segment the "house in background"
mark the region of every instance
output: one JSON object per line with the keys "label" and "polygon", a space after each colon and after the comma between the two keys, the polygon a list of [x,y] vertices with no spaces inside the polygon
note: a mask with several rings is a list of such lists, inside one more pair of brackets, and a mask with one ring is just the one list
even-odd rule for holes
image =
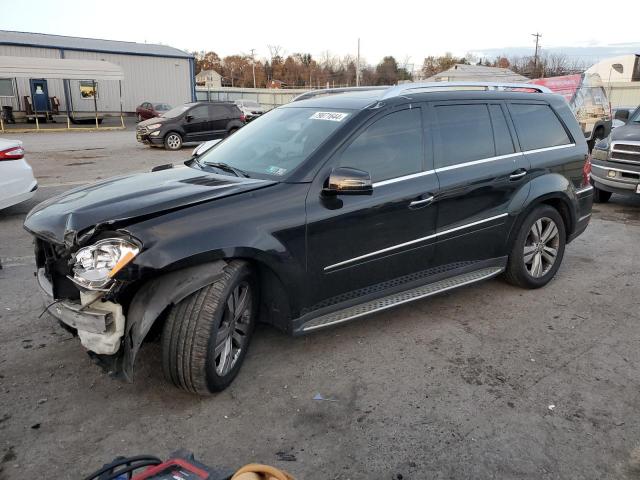
{"label": "house in background", "polygon": [[528,81],[529,79],[510,70],[505,68],[493,67],[476,65],[456,64],[451,68],[426,79],[427,82],[468,81],[505,82],[509,83],[524,82]]}
{"label": "house in background", "polygon": [[195,77],[196,85],[201,86],[208,88],[218,88],[222,86],[222,76],[217,71],[213,70],[201,70]]}

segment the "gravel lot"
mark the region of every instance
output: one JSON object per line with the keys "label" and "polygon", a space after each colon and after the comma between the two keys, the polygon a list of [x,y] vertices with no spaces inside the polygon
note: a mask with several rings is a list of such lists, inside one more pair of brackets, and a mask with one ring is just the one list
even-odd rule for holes
{"label": "gravel lot", "polygon": [[[519,290],[497,279],[418,302],[310,336],[293,339],[266,327],[259,328],[242,371],[229,390],[210,398],[198,398],[176,390],[162,379],[158,344],[147,343],[140,355],[135,384],[123,384],[106,377],[93,365],[79,343],[42,312],[34,281],[31,238],[21,229],[24,216],[33,205],[72,186],[129,171],[146,171],[155,165],[187,159],[191,147],[175,154],[136,144],[132,131],[117,132],[33,133],[13,136],[22,139],[41,186],[34,200],[0,212],[0,254],[5,268],[0,271],[0,478],[78,478],[116,456],[149,453],[165,457],[176,448],[189,448],[203,462],[234,467],[253,461],[277,465],[301,479],[377,479],[504,478],[551,479],[640,478],[640,325],[640,200],[614,196],[610,204],[596,206],[591,227],[568,248],[557,278],[546,288],[536,291]],[[336,401],[313,401],[317,392]]]}

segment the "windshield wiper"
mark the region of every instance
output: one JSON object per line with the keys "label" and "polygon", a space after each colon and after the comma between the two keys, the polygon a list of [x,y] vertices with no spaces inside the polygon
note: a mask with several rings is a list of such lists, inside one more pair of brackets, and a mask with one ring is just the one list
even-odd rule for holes
{"label": "windshield wiper", "polygon": [[211,163],[207,162],[204,162],[205,165],[214,167],[224,171],[230,172],[234,174],[235,176],[240,177],[250,178],[249,174],[243,170],[237,168],[227,164],[223,162],[215,162]]}

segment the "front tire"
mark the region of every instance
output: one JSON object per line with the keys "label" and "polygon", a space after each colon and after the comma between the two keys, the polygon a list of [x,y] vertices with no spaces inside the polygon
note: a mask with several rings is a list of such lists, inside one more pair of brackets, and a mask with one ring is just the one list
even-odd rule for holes
{"label": "front tire", "polygon": [[598,188],[594,187],[594,195],[593,199],[595,203],[607,203],[610,199],[612,195],[612,193],[607,191],[602,190]]}
{"label": "front tire", "polygon": [[555,275],[562,261],[566,243],[566,229],[563,219],[556,209],[548,205],[541,205],[528,214],[522,223],[510,253],[504,278],[510,283],[523,288],[532,289],[539,288],[547,284]]}
{"label": "front tire", "polygon": [[163,370],[166,379],[181,389],[194,393],[205,395],[224,390],[233,380],[238,373],[247,351],[255,326],[258,310],[257,285],[254,277],[248,265],[241,261],[233,261],[226,266],[220,279],[198,290],[174,306],[167,317],[163,330],[162,343]]}
{"label": "front tire", "polygon": [[165,136],[164,143],[165,149],[175,151],[181,149],[183,141],[181,135],[175,132],[170,132]]}

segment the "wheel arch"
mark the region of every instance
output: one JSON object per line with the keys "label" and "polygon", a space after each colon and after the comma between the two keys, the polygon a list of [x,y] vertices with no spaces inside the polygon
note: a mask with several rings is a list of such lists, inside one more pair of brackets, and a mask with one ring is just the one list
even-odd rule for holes
{"label": "wheel arch", "polygon": [[244,126],[245,124],[237,120],[233,120],[228,123],[226,130],[228,134],[232,131],[238,130]]}
{"label": "wheel arch", "polygon": [[286,288],[281,276],[268,261],[255,252],[245,250],[236,252],[226,257],[189,266],[184,266],[152,278],[141,285],[133,295],[127,309],[126,323],[120,367],[121,374],[128,381],[133,382],[135,359],[147,335],[167,310],[196,291],[220,278],[227,264],[233,260],[243,260],[256,272],[260,302],[260,318],[264,323],[268,323],[285,332],[290,331],[290,321],[292,308]]}
{"label": "wheel arch", "polygon": [[173,271],[156,277],[143,284],[134,295],[127,310],[125,332],[123,338],[122,354],[120,360],[120,372],[125,379],[132,382],[136,357],[145,338],[157,320],[167,308],[179,302],[197,290],[215,281],[222,276],[224,268],[228,263],[224,260],[218,260]]}
{"label": "wheel arch", "polygon": [[564,177],[558,174],[540,176],[533,181],[528,198],[525,204],[514,222],[509,234],[507,246],[510,249],[518,233],[523,221],[532,210],[541,205],[545,204],[553,207],[558,211],[564,222],[567,239],[569,239],[577,224],[577,207],[571,193],[573,190],[569,181]]}

